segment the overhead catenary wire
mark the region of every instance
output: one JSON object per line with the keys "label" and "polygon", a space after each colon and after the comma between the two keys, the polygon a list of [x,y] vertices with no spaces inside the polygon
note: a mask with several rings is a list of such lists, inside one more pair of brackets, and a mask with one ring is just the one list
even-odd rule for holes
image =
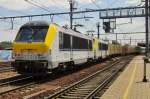
{"label": "overhead catenary wire", "polygon": [[[85,13],[90,13],[103,11],[110,10],[124,9],[130,9],[137,8],[135,9],[142,8],[144,7],[135,7],[131,6],[133,7],[126,7],[118,8],[104,9],[96,9],[90,10],[86,11],[88,10],[82,11],[77,11],[73,12],[74,14]],[[57,15],[62,15],[66,14],[64,15],[71,13],[69,12],[62,12],[60,13],[51,13],[45,14],[35,15],[21,16],[7,17],[3,17],[1,18],[0,16],[0,19],[4,19],[13,18],[27,18],[31,17],[44,16]],[[142,17],[144,16],[140,16],[138,17]]]}
{"label": "overhead catenary wire", "polygon": [[[136,6],[132,6],[128,7],[122,7],[118,8],[104,9],[96,9],[90,10],[76,11],[72,12],[75,14],[84,13],[93,13],[105,11],[112,10],[116,10],[120,9],[125,10],[130,9],[128,10],[133,9],[140,9],[145,7],[143,6],[138,7]],[[33,17],[44,16],[57,15],[67,15],[71,12],[60,12],[56,13],[50,13],[40,14],[36,14],[21,16],[12,16],[0,17],[0,19],[4,19],[15,18],[22,18]],[[138,15],[140,16],[135,16],[138,17],[142,17],[145,15]]]}
{"label": "overhead catenary wire", "polygon": [[[9,22],[9,20],[1,19],[0,20],[1,21],[5,23],[11,24],[11,28],[9,29],[3,29],[6,30],[14,30],[14,24],[15,23],[15,25],[21,25],[17,22],[13,22],[15,21],[14,20],[12,17]],[[4,17],[2,16],[0,15],[0,17]]]}
{"label": "overhead catenary wire", "polygon": [[[35,4],[36,3],[37,4],[33,6],[39,5],[37,6],[39,7],[40,5],[40,8],[45,8],[43,10],[47,9],[46,10],[47,12],[51,12],[48,10],[49,8],[42,4],[40,4],[37,2],[32,0],[31,0],[30,1],[31,2],[32,1],[32,4]],[[69,20],[67,19],[66,19],[67,21]],[[29,0],[27,0],[28,2]],[[33,2],[34,2],[34,3],[33,3]]]}
{"label": "overhead catenary wire", "polygon": [[[51,12],[50,11],[45,5],[41,4],[39,6],[38,2],[32,0],[28,1],[30,0],[25,0],[25,1],[34,6],[38,7],[47,12]],[[50,16],[51,22],[53,22],[53,16]],[[30,17],[29,20],[32,20]],[[32,1],[32,2],[31,3],[31,1]],[[33,4],[33,2],[34,2],[34,3]]]}
{"label": "overhead catenary wire", "polygon": [[[96,2],[92,0],[92,5],[94,2],[94,6],[97,6],[99,9],[100,7],[95,3]],[[85,23],[86,21],[85,13],[81,13],[83,14],[83,19],[85,16]],[[95,23],[92,21],[89,22],[91,23],[94,27]],[[84,5],[79,7],[78,9],[80,9],[84,6],[86,6],[86,4]],[[86,26],[89,26],[89,24],[86,24]],[[88,27],[87,29],[89,29]],[[91,6],[91,3],[90,4]],[[89,4],[88,3],[88,5],[89,5]],[[95,5],[95,4],[96,4],[97,5]],[[94,24],[92,24],[92,23],[93,23]]]}
{"label": "overhead catenary wire", "polygon": [[[96,27],[96,22],[100,20],[93,20],[92,18],[92,22],[91,20],[89,25],[88,23],[86,24],[86,28],[88,31],[91,26],[90,25],[93,24],[91,25]],[[93,4],[91,5],[95,4],[93,5],[100,9],[102,8],[95,2],[96,1],[91,0],[92,4],[91,2],[90,5]],[[85,4],[81,6],[77,9],[83,9],[81,8],[90,4]],[[85,13],[83,13],[83,16],[85,16]],[[86,23],[86,18],[85,21]],[[89,27],[89,28],[88,29],[88,27]]]}
{"label": "overhead catenary wire", "polygon": [[[31,0],[23,0],[25,1],[32,5],[33,5],[42,9],[48,12],[50,12],[50,11],[43,7],[35,3],[31,2],[33,0],[29,1]],[[35,2],[35,1],[34,0],[34,2]]]}
{"label": "overhead catenary wire", "polygon": [[[62,7],[65,8],[64,5],[63,7],[59,2],[59,4],[61,7],[61,8],[56,6],[55,7],[61,10]],[[57,2],[55,0],[51,0],[51,1],[57,5]],[[68,18],[67,20],[69,20]]]}
{"label": "overhead catenary wire", "polygon": [[[61,3],[57,3],[55,0],[50,0],[57,5],[58,4],[62,7],[65,8],[64,5],[63,7]],[[57,7],[57,8],[61,9],[58,7]]]}
{"label": "overhead catenary wire", "polygon": [[[96,4],[98,3],[94,3],[97,1],[91,0],[94,5],[98,8],[101,8]],[[108,5],[114,5],[114,3],[119,3],[117,1],[121,2],[118,0],[113,0],[115,1],[111,2],[112,3]],[[142,2],[139,2],[141,3],[136,6],[141,6],[142,4]],[[123,23],[120,25],[126,24],[127,24],[127,23]],[[128,22],[128,25],[130,23],[132,22]]]}
{"label": "overhead catenary wire", "polygon": [[97,8],[101,9],[101,7],[95,2],[97,1],[92,0],[91,1]]}
{"label": "overhead catenary wire", "polygon": [[[84,4],[78,7],[78,10],[82,10],[82,8],[86,9],[84,7],[88,8],[87,7],[87,6],[92,5],[94,4],[89,3],[87,4],[88,3]],[[94,6],[95,6],[96,5],[94,5]]]}
{"label": "overhead catenary wire", "polygon": [[[47,12],[51,13],[51,10],[50,12],[49,8],[42,4],[39,4],[38,2],[31,0],[23,0],[25,1],[32,5],[40,8]],[[66,20],[68,20],[66,21],[70,20],[64,17],[62,18]],[[58,16],[56,16],[61,18],[63,17]],[[54,14],[53,17],[50,18],[53,18],[54,16]],[[51,19],[51,21],[52,20],[54,19]],[[31,3],[31,1],[32,1],[32,2]]]}

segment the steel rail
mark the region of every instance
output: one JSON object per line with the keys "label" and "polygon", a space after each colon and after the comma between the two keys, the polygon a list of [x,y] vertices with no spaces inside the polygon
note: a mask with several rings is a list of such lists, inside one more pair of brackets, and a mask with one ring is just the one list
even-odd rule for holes
{"label": "steel rail", "polygon": [[3,67],[1,68],[0,66],[0,73],[7,72],[15,70],[13,67],[7,66],[8,67]]}
{"label": "steel rail", "polygon": [[0,95],[2,95],[13,91],[27,87],[33,85],[37,83],[33,82],[31,83],[29,83],[15,88],[12,88],[6,91],[0,92]]}
{"label": "steel rail", "polygon": [[[9,81],[3,82],[5,83],[0,83],[0,90],[9,86],[11,86],[11,84],[20,83],[26,80],[28,80],[34,77],[30,76],[27,76],[29,77],[25,77],[16,79]],[[20,89],[25,87],[30,86],[36,83],[34,82],[30,82],[32,83],[28,83],[24,85],[18,86],[9,87],[11,88],[5,91],[1,91],[0,94],[1,95],[5,94],[6,93]]]}
{"label": "steel rail", "polygon": [[28,76],[26,77],[20,78],[9,81],[2,83],[0,83],[0,86],[8,85],[14,83],[16,83],[20,81],[26,80],[34,77],[32,76]]}
{"label": "steel rail", "polygon": [[[58,92],[57,92],[54,94],[48,97],[45,97],[49,99],[54,98],[60,97],[66,93],[67,93],[74,89],[78,87],[81,87],[83,83],[84,84],[87,82],[101,73],[111,68],[117,64],[121,62],[122,59],[119,60],[107,67],[104,67],[102,70],[98,71],[95,73],[77,82],[62,90]],[[89,94],[91,95],[87,96],[88,97],[92,95],[94,94],[92,93],[96,91],[91,91],[93,92]],[[80,98],[78,97],[73,97],[76,98]],[[97,90],[96,88],[95,90]]]}
{"label": "steel rail", "polygon": [[130,62],[130,59],[127,63],[122,66],[111,75],[109,75],[111,76],[107,78],[98,86],[96,86],[98,87],[89,94],[89,95],[84,98],[85,99],[92,99],[99,91],[103,90],[104,87],[117,75],[120,71],[122,69]]}

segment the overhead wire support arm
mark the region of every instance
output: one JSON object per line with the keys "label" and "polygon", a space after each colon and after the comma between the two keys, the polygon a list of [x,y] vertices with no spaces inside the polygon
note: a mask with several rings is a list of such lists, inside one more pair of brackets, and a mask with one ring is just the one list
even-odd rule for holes
{"label": "overhead wire support arm", "polygon": [[72,18],[77,20],[78,19],[86,19],[95,18],[93,17],[76,17],[78,18]]}
{"label": "overhead wire support arm", "polygon": [[[74,14],[85,13],[101,12],[104,11],[117,10],[121,9],[124,10],[126,9],[127,11],[127,9],[130,10],[134,8],[138,9],[142,9],[146,7],[143,6],[139,7],[135,6],[133,7],[126,7],[116,8],[102,9],[97,9],[87,10],[79,11],[75,11],[71,12]],[[6,19],[15,18],[13,19],[17,18],[21,18],[34,17],[44,16],[57,15],[65,15],[70,14],[70,10],[69,12],[64,12],[52,13],[40,14],[30,15],[16,16],[0,17],[0,19]],[[138,17],[146,16],[145,15],[145,14],[144,12],[142,16],[140,15],[135,16]],[[101,19],[101,16],[100,17]]]}
{"label": "overhead wire support arm", "polygon": [[113,33],[101,34],[99,35],[112,35],[119,34],[117,35],[121,34],[119,35],[126,34],[145,34],[145,32],[131,32],[127,33],[128,32],[124,33]]}

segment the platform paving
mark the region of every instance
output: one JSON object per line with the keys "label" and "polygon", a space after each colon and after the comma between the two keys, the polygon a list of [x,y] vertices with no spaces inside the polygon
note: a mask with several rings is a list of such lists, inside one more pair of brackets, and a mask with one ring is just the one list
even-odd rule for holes
{"label": "platform paving", "polygon": [[[100,99],[150,99],[150,82],[145,83],[143,81],[142,83],[143,75],[143,69],[144,65],[143,56],[136,56],[130,63],[126,68],[116,80],[102,96]],[[150,64],[147,64],[147,79],[150,81]]]}

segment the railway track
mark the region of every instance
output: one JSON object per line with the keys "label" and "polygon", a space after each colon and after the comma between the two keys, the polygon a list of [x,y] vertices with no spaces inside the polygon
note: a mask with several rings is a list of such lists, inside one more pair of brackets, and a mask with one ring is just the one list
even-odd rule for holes
{"label": "railway track", "polygon": [[10,63],[0,63],[0,73],[12,71],[16,70],[12,67],[11,67]]}
{"label": "railway track", "polygon": [[[6,93],[13,93],[15,90],[15,92],[19,90],[19,91],[24,92],[24,91],[29,89],[31,88],[32,90],[35,86],[40,84],[40,82],[45,82],[50,80],[44,80],[46,79],[39,81],[35,81],[35,78],[33,81],[32,77],[24,77],[26,76],[22,77],[21,76],[19,77],[14,77],[14,79],[9,79],[1,81],[0,79],[0,96],[3,95],[1,96],[5,95],[4,96],[8,94]],[[91,78],[95,78],[96,73],[105,71],[110,68],[114,65],[120,62],[121,61],[115,61],[115,63],[108,67],[103,69],[102,70],[97,72],[91,76]],[[88,77],[82,80],[84,82],[89,81],[87,80],[88,78]],[[77,85],[78,87],[78,83],[74,84],[75,87]],[[89,88],[91,88],[90,85]],[[104,75],[99,75],[102,76]],[[104,76],[103,79],[105,78]],[[81,83],[80,85],[82,85]],[[76,97],[75,99],[77,99]],[[90,78],[89,79],[90,81]]]}
{"label": "railway track", "polygon": [[47,99],[86,99],[99,98],[101,97],[95,97],[95,95],[105,87],[119,72],[122,69],[130,62],[131,58],[132,57],[126,57],[119,60],[111,65],[102,69],[103,70],[98,71],[95,73],[81,80],[58,92],[57,92],[54,94],[48,97],[44,97]]}
{"label": "railway track", "polygon": [[0,69],[1,67],[10,66],[12,64],[9,62],[5,62],[1,63],[0,61]]}
{"label": "railway track", "polygon": [[0,73],[9,72],[10,71],[14,71],[15,69],[13,67],[9,66],[4,66],[6,67],[0,67]]}
{"label": "railway track", "polygon": [[33,77],[31,76],[17,76],[15,77],[10,80],[6,79],[8,80],[5,80],[1,81],[0,86],[0,95],[6,94],[6,93],[20,89],[25,87],[30,86],[36,83],[34,82],[33,81]]}

